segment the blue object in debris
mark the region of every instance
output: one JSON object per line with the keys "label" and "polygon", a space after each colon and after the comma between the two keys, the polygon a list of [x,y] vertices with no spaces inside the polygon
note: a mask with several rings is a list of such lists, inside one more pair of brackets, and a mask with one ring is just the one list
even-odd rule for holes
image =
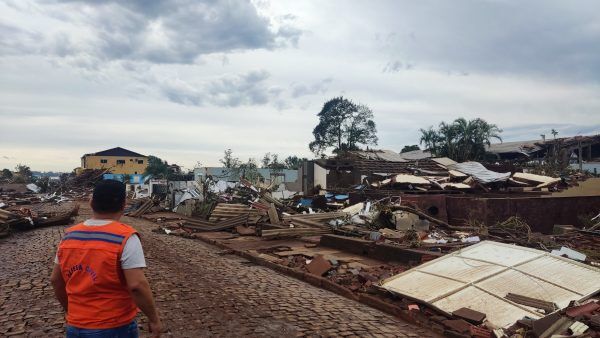
{"label": "blue object in debris", "polygon": [[301,198],[299,202],[299,204],[300,206],[309,207],[312,205],[312,201],[314,200],[307,198]]}
{"label": "blue object in debris", "polygon": [[341,194],[343,195],[336,195],[335,198],[337,200],[345,200],[349,198],[349,195],[345,194]]}
{"label": "blue object in debris", "polygon": [[325,195],[325,199],[326,198],[328,199],[333,197],[335,195],[332,193],[325,193],[324,197]]}

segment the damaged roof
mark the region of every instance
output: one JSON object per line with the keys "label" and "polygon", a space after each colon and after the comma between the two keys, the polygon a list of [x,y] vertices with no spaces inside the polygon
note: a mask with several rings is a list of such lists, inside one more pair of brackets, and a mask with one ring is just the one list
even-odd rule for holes
{"label": "damaged roof", "polygon": [[534,153],[544,149],[544,148],[539,145],[543,141],[539,140],[534,140],[530,141],[526,141],[506,142],[489,145],[491,146],[486,146],[486,152],[494,154],[510,154],[508,153],[522,154],[528,156]]}
{"label": "damaged roof", "polygon": [[403,159],[410,160],[418,160],[423,159],[430,158],[433,156],[432,155],[429,151],[425,150],[412,150],[414,151],[403,152],[405,153],[400,153],[400,155]]}
{"label": "damaged roof", "polygon": [[407,162],[407,160],[403,158],[400,154],[391,150],[358,150],[354,151],[349,151],[347,152],[349,156],[369,160],[378,160],[392,162]]}
{"label": "damaged roof", "polygon": [[565,307],[573,300],[583,300],[600,290],[600,269],[539,250],[491,241],[484,241],[431,261],[382,281],[381,287],[392,292],[426,303],[445,312],[450,313],[464,307],[484,313],[492,324],[502,327],[507,327],[523,317],[540,318],[545,316],[535,308],[518,304],[506,298],[508,292],[557,304],[561,308]]}

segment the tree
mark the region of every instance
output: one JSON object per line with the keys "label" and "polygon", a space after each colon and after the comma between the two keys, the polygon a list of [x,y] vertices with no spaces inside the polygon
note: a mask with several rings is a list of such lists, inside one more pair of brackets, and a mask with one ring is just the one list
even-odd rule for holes
{"label": "tree", "polygon": [[309,160],[306,158],[300,158],[294,155],[290,156],[288,156],[284,161],[285,167],[288,169],[298,169],[303,163],[303,162]]}
{"label": "tree", "polygon": [[402,148],[401,153],[405,153],[411,151],[420,150],[420,147],[417,145],[407,145]]}
{"label": "tree", "polygon": [[246,179],[251,182],[254,183],[258,182],[263,177],[258,171],[258,165],[255,159],[249,158],[247,162],[243,163],[239,163],[236,167],[232,168],[232,173],[238,177]]}
{"label": "tree", "polygon": [[467,121],[465,118],[459,118],[451,123],[441,122],[437,130],[432,127],[426,130],[420,129],[421,133],[420,144],[425,144],[425,149],[431,152],[435,156],[447,157],[460,162],[472,160],[483,159],[486,151],[486,146],[489,146],[494,138],[502,141],[500,134],[503,131],[494,124],[490,124],[484,120],[479,118]]}
{"label": "tree", "polygon": [[32,178],[33,175],[29,166],[21,164],[18,164],[15,168],[15,175],[13,175],[13,182],[16,183],[27,183],[31,182]]}
{"label": "tree", "polygon": [[157,178],[167,178],[170,172],[168,163],[157,157],[152,155],[148,156],[148,165],[144,173],[144,176],[151,175]]}
{"label": "tree", "polygon": [[276,154],[266,153],[261,161],[262,167],[263,168],[267,168],[277,170],[285,169],[286,167],[284,163],[280,162],[279,163],[278,155]]}
{"label": "tree", "polygon": [[231,148],[226,150],[224,152],[224,156],[223,158],[219,160],[224,167],[227,168],[234,168],[238,167],[241,163],[238,157],[233,157]]}
{"label": "tree", "polygon": [[3,169],[0,175],[1,178],[10,179],[14,176],[13,175],[12,171],[6,168],[4,169]]}
{"label": "tree", "polygon": [[355,104],[349,100],[342,97],[336,97],[326,102],[321,110],[317,115],[320,121],[313,131],[314,140],[309,145],[310,150],[318,155],[323,153],[329,148],[334,147],[333,152],[336,153],[352,150],[358,150],[360,144],[367,145],[371,144],[376,145],[378,141],[376,134],[376,126],[373,120],[373,113],[367,106]]}

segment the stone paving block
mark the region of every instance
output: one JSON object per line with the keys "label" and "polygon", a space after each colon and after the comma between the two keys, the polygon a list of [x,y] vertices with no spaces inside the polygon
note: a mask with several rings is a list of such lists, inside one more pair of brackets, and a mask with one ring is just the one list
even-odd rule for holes
{"label": "stone paving block", "polygon": [[[426,329],[405,322],[374,309],[266,268],[250,265],[237,256],[220,254],[223,250],[198,240],[152,233],[156,225],[146,220],[125,217],[123,221],[135,227],[140,233],[148,263],[147,275],[155,296],[163,320],[173,337],[230,336],[291,337],[302,335],[311,336],[340,336],[342,332],[357,336],[367,335],[382,336],[391,332],[396,336],[407,336],[412,332],[418,337],[440,337]],[[54,337],[64,336],[64,315],[49,283],[49,278],[57,245],[64,233],[65,227],[49,227],[14,234],[9,240],[0,240],[0,283],[0,337],[10,334],[20,327],[24,332],[15,335]],[[91,216],[90,209],[84,202],[80,209],[79,221]],[[142,326],[147,327],[147,319],[141,314],[137,321]],[[344,323],[343,331],[337,327]],[[9,321],[15,315],[15,322]]]}

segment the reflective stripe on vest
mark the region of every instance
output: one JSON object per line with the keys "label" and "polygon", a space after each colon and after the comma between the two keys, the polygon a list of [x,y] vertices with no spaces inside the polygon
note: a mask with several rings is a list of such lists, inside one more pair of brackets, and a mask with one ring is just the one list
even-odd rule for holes
{"label": "reflective stripe on vest", "polygon": [[128,238],[136,232],[133,228],[118,222],[113,222],[107,225],[97,226],[86,226],[80,223],[68,229],[59,246],[58,257],[68,297],[68,307],[67,320],[68,324],[79,328],[94,329],[114,328],[128,324],[134,319],[138,311],[125,283],[120,263],[123,248]]}
{"label": "reflective stripe on vest", "polygon": [[67,233],[63,240],[80,240],[84,241],[89,240],[94,240],[106,242],[121,245],[126,236],[117,235],[112,233],[107,232],[95,231],[72,231]]}

